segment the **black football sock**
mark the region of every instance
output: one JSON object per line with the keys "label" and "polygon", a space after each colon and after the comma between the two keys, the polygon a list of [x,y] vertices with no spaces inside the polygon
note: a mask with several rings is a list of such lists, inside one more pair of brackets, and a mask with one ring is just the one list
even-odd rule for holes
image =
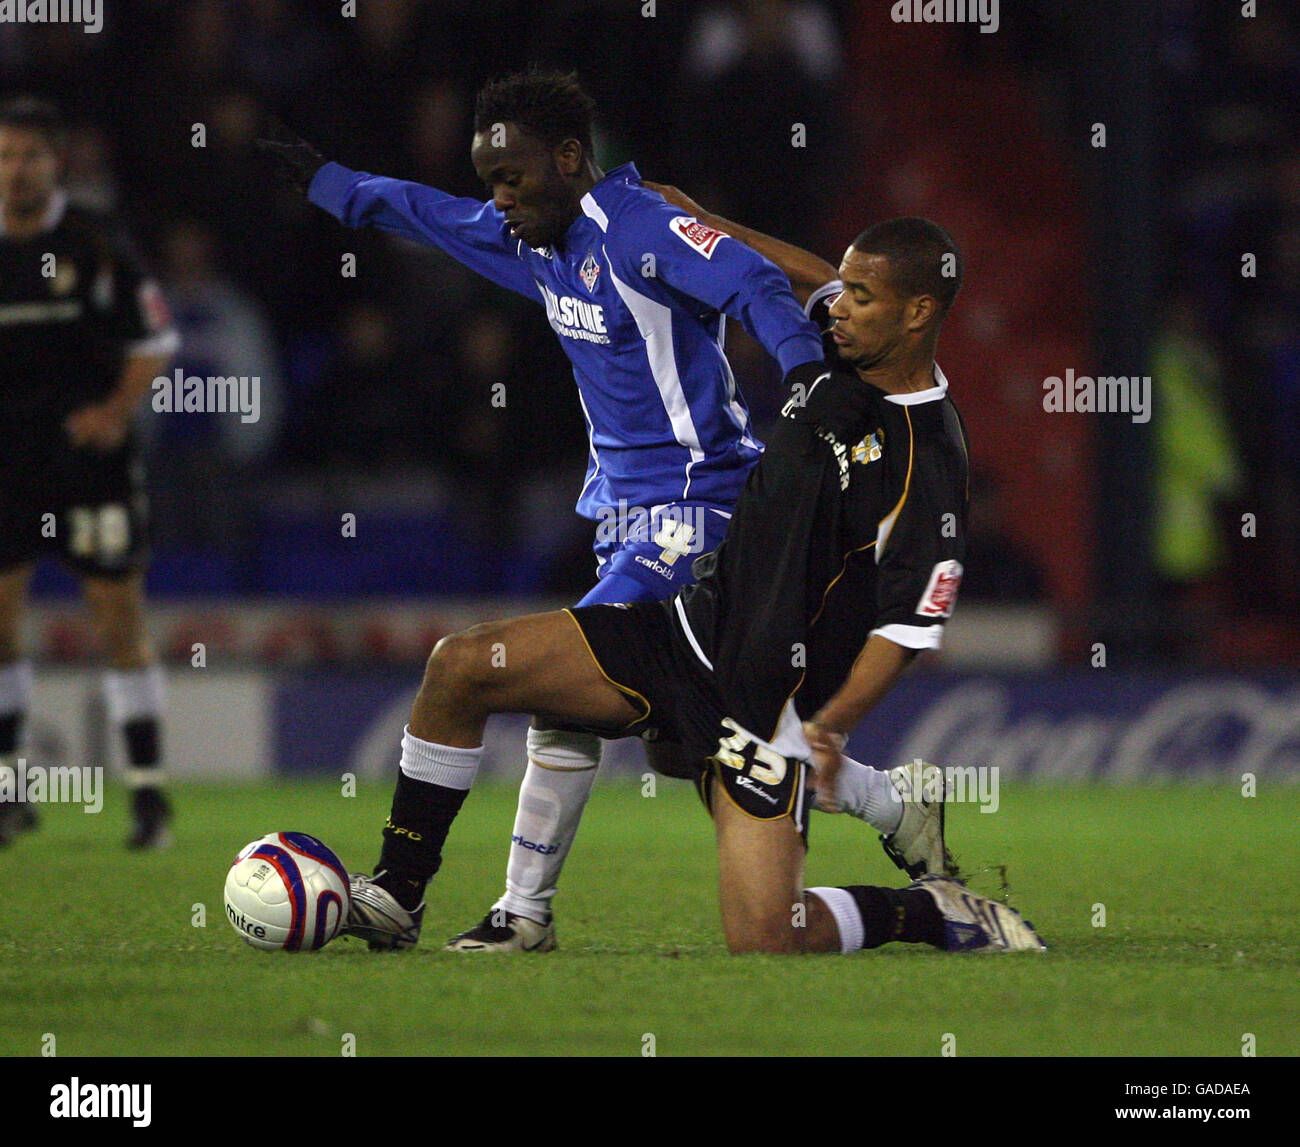
{"label": "black football sock", "polygon": [[415,779],[402,772],[399,776],[389,817],[383,829],[383,846],[375,871],[383,873],[374,882],[393,895],[404,908],[411,911],[420,904],[426,885],[441,866],[443,846],[451,826],[469,792]]}
{"label": "black football sock", "polygon": [[161,750],[160,721],[155,717],[138,717],[123,723],[121,728],[127,757],[134,781],[131,796],[132,813],[137,820],[149,820],[168,817],[170,809],[157,781],[150,777],[149,770],[154,770],[160,774]]}
{"label": "black football sock", "polygon": [[0,714],[0,758],[16,754],[27,712],[21,710]]}
{"label": "black football sock", "polygon": [[125,744],[128,762],[132,768],[157,768],[161,758],[160,726],[157,717],[139,717],[126,722],[122,726],[122,733]]}
{"label": "black football sock", "polygon": [[944,930],[943,919],[933,897],[923,889],[893,889],[870,886],[851,886],[843,888],[853,899],[861,914],[864,933],[863,948],[871,949],[892,941],[915,943],[928,943],[941,948],[944,944]]}

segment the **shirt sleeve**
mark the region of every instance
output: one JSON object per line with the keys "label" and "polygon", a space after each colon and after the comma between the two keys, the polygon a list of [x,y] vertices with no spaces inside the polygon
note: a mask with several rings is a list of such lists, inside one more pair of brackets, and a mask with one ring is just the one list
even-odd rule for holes
{"label": "shirt sleeve", "polygon": [[820,332],[828,332],[833,322],[829,314],[829,309],[843,290],[843,283],[838,280],[833,280],[814,290],[804,305],[804,311]]}
{"label": "shirt sleeve", "polygon": [[910,649],[937,649],[941,644],[944,623],[952,615],[963,571],[967,531],[967,509],[964,478],[945,459],[914,459],[904,493],[898,505],[879,525],[877,537],[877,625],[871,632]]}
{"label": "shirt sleeve", "polygon": [[502,214],[490,202],[454,197],[438,189],[415,183],[354,171],[336,163],[327,163],[318,171],[309,188],[309,200],[351,227],[371,226],[438,248],[479,274],[540,304],[541,298],[532,275],[521,258],[521,241],[510,238]]}
{"label": "shirt sleeve", "polygon": [[108,316],[108,324],[113,336],[121,342],[126,355],[173,355],[180,349],[180,337],[158,284],[150,274],[134,245],[126,234],[119,232],[113,236],[108,248],[108,257],[97,273],[96,295],[111,300]]}
{"label": "shirt sleeve", "polygon": [[625,274],[656,278],[668,287],[742,323],[747,332],[777,360],[786,374],[796,366],[824,358],[819,331],[799,305],[784,274],[771,262],[751,248],[683,213],[668,203],[646,201],[613,222],[609,232],[613,248],[610,252]]}

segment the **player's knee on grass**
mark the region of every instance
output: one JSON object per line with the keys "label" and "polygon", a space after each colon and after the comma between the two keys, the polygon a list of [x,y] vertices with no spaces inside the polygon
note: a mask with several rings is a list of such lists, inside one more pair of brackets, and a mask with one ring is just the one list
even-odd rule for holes
{"label": "player's knee on grass", "polygon": [[727,793],[714,793],[713,806],[719,855],[719,895],[726,943],[731,954],[763,953],[798,954],[807,949],[806,915],[801,892],[805,844],[789,813],[759,819],[735,803]]}

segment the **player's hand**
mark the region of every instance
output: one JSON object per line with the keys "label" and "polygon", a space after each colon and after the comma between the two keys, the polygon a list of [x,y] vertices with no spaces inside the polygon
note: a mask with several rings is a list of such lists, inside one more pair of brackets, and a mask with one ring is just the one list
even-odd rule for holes
{"label": "player's hand", "polygon": [[254,141],[255,147],[275,164],[277,174],[283,182],[305,193],[316,173],[327,161],[315,148],[293,132],[277,117],[269,115],[263,135]]}
{"label": "player's hand", "polygon": [[803,723],[803,732],[812,750],[814,803],[817,810],[836,814],[842,811],[835,794],[837,778],[843,762],[842,754],[845,738],[810,720]]}
{"label": "player's hand", "polygon": [[70,414],[65,421],[65,430],[71,443],[78,448],[90,448],[105,452],[111,451],[122,445],[130,429],[131,416],[129,411],[123,411],[120,405],[110,401],[83,406]]}
{"label": "player's hand", "polygon": [[705,213],[704,208],[676,187],[643,180],[642,186],[661,195],[667,202],[693,216],[698,217]]}

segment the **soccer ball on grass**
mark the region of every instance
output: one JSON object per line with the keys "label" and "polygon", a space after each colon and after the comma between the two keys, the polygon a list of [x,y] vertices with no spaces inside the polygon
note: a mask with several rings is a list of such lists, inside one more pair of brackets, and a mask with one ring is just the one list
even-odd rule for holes
{"label": "soccer ball on grass", "polygon": [[241,848],[225,880],[225,909],[231,925],[251,945],[260,949],[295,951],[320,949],[337,935],[347,918],[349,907],[349,883],[347,874],[336,854],[315,837],[299,832],[270,833]]}

